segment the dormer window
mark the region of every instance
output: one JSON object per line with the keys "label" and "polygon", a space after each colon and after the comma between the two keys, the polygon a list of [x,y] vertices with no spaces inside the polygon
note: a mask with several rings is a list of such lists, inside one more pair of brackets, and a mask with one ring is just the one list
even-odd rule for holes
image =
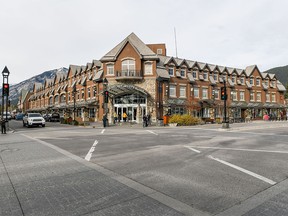
{"label": "dormer window", "polygon": [[193,78],[196,79],[197,77],[197,71],[195,70],[193,70],[192,73]]}
{"label": "dormer window", "polygon": [[174,67],[169,67],[168,72],[170,76],[174,76]]}
{"label": "dormer window", "polygon": [[203,76],[204,80],[208,80],[208,72],[203,72]]}
{"label": "dormer window", "polygon": [[253,87],[254,83],[254,79],[252,78],[250,78],[250,83]]}
{"label": "dormer window", "polygon": [[218,80],[218,73],[214,73],[213,76],[213,77],[216,83]]}
{"label": "dormer window", "polygon": [[236,77],[234,76],[233,75],[231,79],[232,83],[234,83],[235,85],[236,81]]}
{"label": "dormer window", "polygon": [[240,80],[241,84],[244,84],[244,79],[245,81],[244,77],[241,77]]}
{"label": "dormer window", "polygon": [[157,53],[158,55],[162,55],[163,53],[162,49],[157,49]]}
{"label": "dormer window", "polygon": [[260,78],[257,78],[256,81],[256,86],[260,86],[261,85],[260,82]]}
{"label": "dormer window", "polygon": [[180,72],[181,77],[185,77],[185,69],[181,69]]}

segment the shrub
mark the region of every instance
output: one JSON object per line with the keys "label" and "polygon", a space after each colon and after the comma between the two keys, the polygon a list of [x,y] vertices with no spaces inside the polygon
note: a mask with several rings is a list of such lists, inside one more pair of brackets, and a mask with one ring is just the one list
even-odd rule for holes
{"label": "shrub", "polygon": [[199,124],[201,123],[201,120],[200,119],[187,114],[183,115],[176,114],[171,116],[170,115],[169,122],[170,123],[176,123],[181,126],[187,126]]}

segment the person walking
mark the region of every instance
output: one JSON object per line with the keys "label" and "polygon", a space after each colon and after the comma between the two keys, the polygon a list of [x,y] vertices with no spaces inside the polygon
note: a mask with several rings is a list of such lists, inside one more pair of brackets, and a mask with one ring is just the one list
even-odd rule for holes
{"label": "person walking", "polygon": [[143,115],[143,127],[147,127],[148,125],[148,119],[146,115]]}
{"label": "person walking", "polygon": [[118,116],[116,112],[115,111],[113,115],[114,117],[114,124],[118,123],[117,122],[117,120]]}
{"label": "person walking", "polygon": [[123,112],[122,118],[123,116],[123,121],[126,122],[127,116],[126,112]]}
{"label": "person walking", "polygon": [[6,120],[4,118],[0,117],[1,127],[1,132],[2,134],[6,134]]}
{"label": "person walking", "polygon": [[103,122],[103,127],[105,128],[107,125],[107,117],[105,113],[102,120]]}

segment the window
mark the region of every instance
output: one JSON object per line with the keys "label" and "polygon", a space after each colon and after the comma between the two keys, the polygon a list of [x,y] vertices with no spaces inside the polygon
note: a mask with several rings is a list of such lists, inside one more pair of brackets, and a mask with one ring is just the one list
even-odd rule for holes
{"label": "window", "polygon": [[89,118],[95,118],[95,109],[93,108],[89,108]]}
{"label": "window", "polygon": [[240,80],[241,84],[244,84],[244,77],[241,77]]}
{"label": "window", "polygon": [[234,91],[231,91],[231,95],[232,101],[237,101],[237,93],[234,89]]}
{"label": "window", "polygon": [[208,89],[206,88],[202,88],[202,99],[208,99]]}
{"label": "window", "polygon": [[54,103],[57,104],[59,103],[59,96],[57,94],[54,98]]}
{"label": "window", "polygon": [[84,99],[85,95],[84,89],[82,89],[81,94],[81,99]]}
{"label": "window", "polygon": [[216,73],[214,73],[213,77],[216,83],[218,80],[218,74]]}
{"label": "window", "polygon": [[71,99],[71,96],[69,91],[67,94],[68,94],[68,101],[72,100]]}
{"label": "window", "polygon": [[67,95],[63,94],[60,96],[60,103],[65,103],[66,101],[66,96]]}
{"label": "window", "polygon": [[185,69],[181,69],[180,71],[180,75],[181,77],[185,77]]}
{"label": "window", "polygon": [[157,54],[162,55],[163,51],[162,53],[162,49],[157,49]]}
{"label": "window", "polygon": [[268,88],[269,84],[269,81],[267,80],[265,82],[265,84]]}
{"label": "window", "polygon": [[254,79],[252,78],[250,78],[250,83],[253,87],[254,83]]}
{"label": "window", "polygon": [[176,86],[174,85],[170,85],[169,87],[170,97],[176,97]]}
{"label": "window", "polygon": [[174,68],[173,67],[169,67],[168,71],[170,76],[174,76]]}
{"label": "window", "polygon": [[195,98],[199,98],[199,88],[198,87],[194,87],[194,96]]}
{"label": "window", "polygon": [[215,90],[214,91],[214,99],[219,99],[219,90],[217,89]]}
{"label": "window", "polygon": [[204,80],[208,80],[208,72],[203,72],[203,76]]}
{"label": "window", "polygon": [[130,59],[122,61],[122,71],[127,72],[135,72],[135,60]]}
{"label": "window", "polygon": [[152,63],[150,62],[146,62],[145,65],[144,72],[146,75],[154,73],[152,71]]}
{"label": "window", "polygon": [[275,93],[272,93],[271,96],[272,102],[276,102],[276,97]]}
{"label": "window", "polygon": [[97,87],[95,85],[93,88],[93,97],[96,97],[97,91]]}
{"label": "window", "polygon": [[240,91],[240,101],[245,101],[245,92],[244,91]]}
{"label": "window", "polygon": [[53,97],[50,97],[49,100],[48,104],[51,105],[53,105]]}
{"label": "window", "polygon": [[254,101],[254,92],[250,92],[250,101]]}
{"label": "window", "polygon": [[256,96],[256,100],[259,102],[261,102],[261,92],[257,92]]}
{"label": "window", "polygon": [[89,87],[87,90],[88,99],[89,98],[91,97],[91,91]]}
{"label": "window", "polygon": [[195,80],[197,77],[197,71],[195,70],[193,70],[192,75]]}
{"label": "window", "polygon": [[266,102],[270,102],[270,93],[266,93]]}
{"label": "window", "polygon": [[114,75],[114,64],[107,64],[107,75]]}
{"label": "window", "polygon": [[234,76],[233,75],[231,79],[232,83],[234,83],[235,85],[236,81],[236,77]]}
{"label": "window", "polygon": [[256,81],[256,86],[260,86],[260,78],[257,78]]}
{"label": "window", "polygon": [[180,97],[182,97],[182,98],[186,97],[186,86],[180,86]]}

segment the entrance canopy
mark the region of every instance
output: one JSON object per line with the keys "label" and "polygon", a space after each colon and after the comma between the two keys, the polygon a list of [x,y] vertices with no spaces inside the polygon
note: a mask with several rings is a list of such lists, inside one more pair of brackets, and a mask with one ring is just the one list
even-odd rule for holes
{"label": "entrance canopy", "polygon": [[114,96],[125,94],[133,94],[137,93],[144,96],[148,96],[149,94],[148,92],[143,89],[139,87],[134,85],[116,84],[114,85],[109,85],[108,88],[109,94],[112,94]]}

